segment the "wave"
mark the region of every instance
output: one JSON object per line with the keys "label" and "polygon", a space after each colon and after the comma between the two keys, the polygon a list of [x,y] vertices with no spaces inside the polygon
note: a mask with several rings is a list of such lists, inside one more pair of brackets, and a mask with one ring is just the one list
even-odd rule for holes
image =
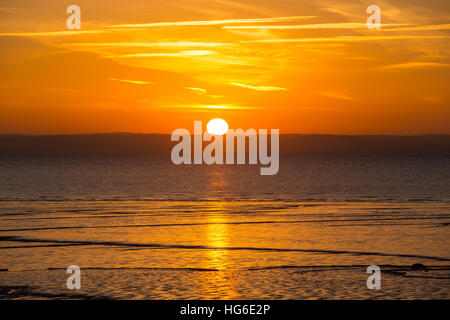
{"label": "wave", "polygon": [[[194,272],[224,272],[228,271],[237,272],[244,272],[248,271],[253,272],[260,271],[283,270],[294,270],[301,273],[324,272],[333,271],[331,272],[353,270],[366,272],[369,265],[274,265],[276,266],[252,267],[225,270],[223,269],[190,267],[105,267],[80,267],[84,271],[171,271]],[[441,271],[445,272],[450,271],[450,265],[426,265],[420,264],[404,265],[380,264],[379,266],[383,273],[410,278],[440,279],[449,280],[450,276],[443,276]],[[67,267],[51,267],[44,269],[32,269],[9,271],[13,273],[44,271],[65,271]],[[8,271],[8,269],[1,269],[0,271]]]}
{"label": "wave", "polygon": [[450,261],[450,258],[439,257],[435,256],[408,254],[401,254],[377,252],[354,251],[340,250],[309,249],[291,248],[278,248],[256,247],[222,247],[216,246],[169,244],[147,243],[131,243],[115,241],[106,241],[60,240],[46,239],[28,238],[17,236],[0,236],[0,241],[19,242],[57,243],[79,245],[92,245],[124,247],[143,248],[168,249],[181,249],[204,250],[256,251],[281,252],[299,252],[323,254],[336,254],[375,256],[381,256],[403,258],[411,258],[426,259],[440,261]]}
{"label": "wave", "polygon": [[[402,218],[403,217],[388,218],[352,219],[333,219],[311,220],[288,220],[250,221],[220,222],[183,223],[148,224],[118,225],[108,225],[86,226],[67,226],[47,227],[29,228],[7,229],[0,229],[0,232],[13,232],[34,231],[53,230],[76,229],[96,229],[119,228],[132,228],[155,227],[165,227],[188,226],[217,225],[235,225],[258,224],[287,224],[310,223],[321,223],[340,222],[340,223],[353,222],[388,221],[398,221],[421,220],[433,220],[450,219],[450,216],[435,216],[433,217],[414,217]],[[346,224],[341,224],[339,225],[330,225],[333,226],[343,226]],[[442,225],[448,225],[447,222]],[[365,225],[373,225],[371,224],[362,224]]]}
{"label": "wave", "polygon": [[[94,267],[84,266],[80,269],[87,270],[138,270],[183,271],[208,272],[235,271],[257,271],[283,269],[296,269],[304,271],[326,271],[349,270],[354,269],[358,270],[362,269],[365,271],[369,265],[365,264],[358,264],[356,265],[278,265],[259,267],[254,267],[240,268],[228,270],[212,268],[184,267],[145,267],[141,266],[131,267],[100,267],[96,266]],[[419,271],[423,271],[427,272],[432,271],[450,271],[450,265],[426,265],[420,264],[404,265],[382,264],[376,265],[385,272]],[[9,271],[10,272],[50,271],[64,270],[68,267],[48,267],[50,268],[38,269],[32,269]],[[8,271],[8,269],[0,269],[0,271]]]}
{"label": "wave", "polygon": [[37,298],[60,299],[72,299],[95,300],[109,300],[112,298],[105,296],[96,295],[74,294],[66,294],[62,293],[60,294],[56,294],[45,292],[37,291],[37,288],[32,286],[0,286],[0,299],[28,298],[29,299]]}
{"label": "wave", "polygon": [[33,202],[53,202],[57,203],[74,202],[110,202],[114,203],[127,202],[212,202],[222,201],[243,202],[276,202],[291,203],[300,202],[304,203],[315,202],[338,202],[361,203],[367,202],[376,203],[406,203],[410,202],[431,203],[450,203],[450,198],[430,197],[419,197],[415,198],[405,197],[400,197],[396,198],[376,196],[372,197],[363,196],[355,198],[335,197],[298,197],[294,194],[283,195],[283,197],[276,197],[270,198],[266,195],[262,195],[258,197],[247,197],[243,195],[225,195],[212,198],[208,198],[208,195],[200,194],[197,196],[185,196],[175,197],[171,196],[163,197],[130,197],[126,196],[110,197],[90,197],[82,198],[60,197],[49,197],[45,196],[35,197],[0,197],[0,202],[18,202],[22,203]]}

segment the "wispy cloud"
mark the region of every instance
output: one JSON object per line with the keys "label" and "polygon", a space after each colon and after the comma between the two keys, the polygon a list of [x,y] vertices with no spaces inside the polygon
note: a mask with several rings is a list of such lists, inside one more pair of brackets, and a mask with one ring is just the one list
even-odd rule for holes
{"label": "wispy cloud", "polygon": [[202,88],[190,87],[183,87],[186,89],[197,92],[202,93],[207,93],[207,90]]}
{"label": "wispy cloud", "polygon": [[284,91],[289,90],[286,88],[270,86],[255,86],[238,83],[234,83],[234,82],[232,83],[228,83],[231,85],[245,88],[253,90],[262,91]]}
{"label": "wispy cloud", "polygon": [[318,92],[318,94],[324,96],[337,99],[351,101],[359,101],[359,100],[348,95],[342,92],[338,91],[331,90],[329,91],[324,91]]}
{"label": "wispy cloud", "polygon": [[288,16],[286,17],[258,18],[236,19],[211,20],[197,21],[185,21],[163,22],[156,22],[140,24],[122,24],[109,26],[115,28],[142,28],[159,27],[194,26],[199,26],[222,25],[226,24],[247,23],[265,23],[295,20],[313,18],[316,16]]}
{"label": "wispy cloud", "polygon": [[412,36],[404,35],[400,35],[398,36],[346,36],[328,37],[306,38],[279,39],[272,39],[250,40],[245,40],[240,42],[249,43],[291,43],[314,42],[349,42],[368,41],[391,40],[414,39],[446,39],[450,38],[450,36],[420,36],[410,35]]}
{"label": "wispy cloud", "polygon": [[449,30],[450,28],[450,24],[429,25],[417,26],[404,27],[400,28],[396,28],[384,29],[383,26],[384,26],[382,23],[382,28],[376,31],[423,31],[442,30]]}
{"label": "wispy cloud", "polygon": [[[281,30],[285,29],[289,30],[302,29],[367,29],[367,23],[321,23],[319,24],[313,24],[291,25],[269,25],[235,26],[222,26],[223,29],[236,29],[240,30],[251,29],[266,29]],[[383,27],[399,26],[403,26],[406,24],[382,24]]]}
{"label": "wispy cloud", "polygon": [[125,83],[134,84],[143,85],[154,84],[154,82],[141,81],[135,80],[120,79],[116,78],[108,78],[108,80],[121,82]]}
{"label": "wispy cloud", "polygon": [[179,41],[177,42],[151,42],[147,43],[137,42],[136,43],[130,42],[125,42],[103,43],[70,43],[64,44],[65,46],[86,47],[215,47],[228,46],[232,46],[235,44],[229,43],[202,42],[193,42]]}
{"label": "wispy cloud", "polygon": [[244,3],[244,1],[240,0],[236,1],[222,0],[208,0],[208,2],[210,2],[221,5],[222,6],[227,9],[231,8],[236,9],[240,11],[246,11],[256,13],[260,15],[270,15],[270,11],[259,3],[255,4]]}
{"label": "wispy cloud", "polygon": [[163,109],[173,109],[177,110],[190,111],[201,112],[209,110],[239,110],[258,109],[262,109],[260,108],[248,107],[244,106],[224,105],[180,105],[178,104],[174,106],[169,106],[165,105],[160,107]]}
{"label": "wispy cloud", "polygon": [[236,107],[226,106],[220,106],[211,105],[207,106],[199,106],[200,108],[209,109],[236,109]]}
{"label": "wispy cloud", "polygon": [[0,33],[0,36],[11,36],[24,37],[55,36],[70,36],[74,35],[93,34],[97,34],[107,32],[109,32],[109,30],[80,30],[78,31],[61,31],[39,32],[28,32],[6,33]]}
{"label": "wispy cloud", "polygon": [[239,106],[221,105],[205,105],[201,106],[197,106],[197,108],[206,109],[214,109],[233,110],[240,110],[257,109],[261,109],[259,108],[249,107],[243,106]]}
{"label": "wispy cloud", "polygon": [[106,56],[109,58],[130,58],[137,57],[135,58],[144,57],[179,57],[200,56],[209,55],[217,53],[215,51],[203,50],[193,50],[191,51],[184,51],[173,53],[138,53],[130,54],[116,55]]}
{"label": "wispy cloud", "polygon": [[401,69],[420,68],[433,68],[450,67],[450,64],[445,63],[431,62],[406,62],[408,63],[404,63],[389,65],[379,67],[378,69]]}

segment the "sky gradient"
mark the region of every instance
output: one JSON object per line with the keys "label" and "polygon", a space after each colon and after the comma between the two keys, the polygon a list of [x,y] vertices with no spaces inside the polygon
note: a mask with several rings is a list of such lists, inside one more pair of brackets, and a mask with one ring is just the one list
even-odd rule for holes
{"label": "sky gradient", "polygon": [[[277,128],[282,133],[367,134],[450,134],[450,1],[342,1],[260,0],[256,1],[206,0],[131,0],[126,2],[106,1],[3,0],[0,7],[0,133],[61,134],[109,132],[168,133],[178,128],[193,129],[193,120],[207,120],[219,117],[228,121],[230,128]],[[81,7],[81,30],[69,31],[66,27],[66,7],[74,3]],[[366,7],[376,3],[381,9],[381,30],[368,30]]]}

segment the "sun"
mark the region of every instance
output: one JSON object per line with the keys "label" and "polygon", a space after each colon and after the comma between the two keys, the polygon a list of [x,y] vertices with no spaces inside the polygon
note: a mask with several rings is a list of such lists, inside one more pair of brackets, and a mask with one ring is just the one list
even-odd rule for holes
{"label": "sun", "polygon": [[218,118],[217,118],[209,121],[207,125],[207,130],[209,134],[214,135],[222,135],[226,133],[227,133],[228,129],[229,128],[227,123],[225,120]]}

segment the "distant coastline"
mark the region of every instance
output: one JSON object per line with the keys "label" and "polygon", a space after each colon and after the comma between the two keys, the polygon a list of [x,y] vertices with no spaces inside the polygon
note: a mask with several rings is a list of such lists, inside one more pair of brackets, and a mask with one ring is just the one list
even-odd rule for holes
{"label": "distant coastline", "polygon": [[[106,133],[108,134],[53,135],[34,135],[8,134],[0,135],[0,156],[9,156],[22,155],[26,156],[79,155],[91,156],[100,155],[140,155],[164,153],[168,153],[176,143],[170,141],[170,134],[164,134]],[[281,154],[292,153],[450,153],[450,135],[421,135],[407,136],[385,135],[330,135],[280,134],[280,150]]]}

